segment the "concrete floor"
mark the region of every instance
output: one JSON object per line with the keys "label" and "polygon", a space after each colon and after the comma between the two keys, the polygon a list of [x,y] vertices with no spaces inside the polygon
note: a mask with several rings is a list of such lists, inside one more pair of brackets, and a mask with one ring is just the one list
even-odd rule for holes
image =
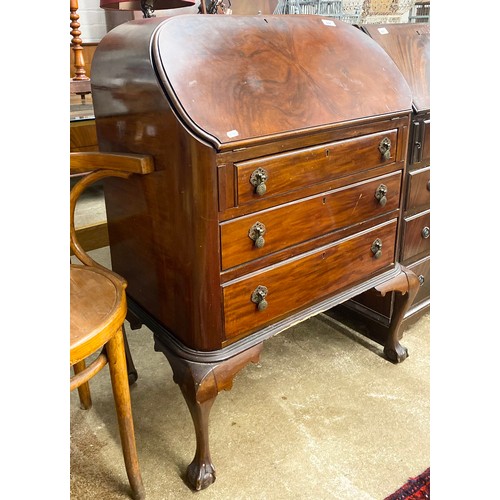
{"label": "concrete floor", "polygon": [[[139,379],[131,388],[138,454],[148,500],[185,499],[283,499],[382,500],[401,486],[409,477],[418,475],[430,465],[429,380],[430,318],[427,314],[406,331],[402,343],[409,349],[410,357],[398,366],[383,359],[381,347],[327,316],[318,315],[266,341],[259,365],[250,364],[236,376],[232,390],[219,394],[212,409],[210,424],[211,453],[218,479],[208,489],[194,493],[183,481],[184,471],[194,456],[195,444],[194,430],[188,410],[178,387],[173,381],[171,368],[163,354],[154,352],[152,334],[146,327],[133,331],[125,324]],[[70,487],[72,499],[128,499],[129,489],[123,461],[107,367],[90,382],[94,406],[88,411],[80,410],[77,391],[71,392],[70,405],[71,434]],[[91,253],[97,261],[106,262],[106,248]]]}

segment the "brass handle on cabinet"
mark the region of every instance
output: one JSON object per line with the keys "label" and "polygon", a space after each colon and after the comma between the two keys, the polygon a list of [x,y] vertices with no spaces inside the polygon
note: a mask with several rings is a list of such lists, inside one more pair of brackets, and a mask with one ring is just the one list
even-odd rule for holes
{"label": "brass handle on cabinet", "polygon": [[266,183],[268,179],[268,174],[266,170],[260,167],[251,173],[250,179],[250,183],[255,187],[255,193],[262,197],[266,193],[267,189]]}
{"label": "brass handle on cabinet", "polygon": [[419,275],[418,278],[420,285],[421,286],[423,286],[425,281],[425,279],[424,275]]}
{"label": "brass handle on cabinet", "polygon": [[377,189],[375,193],[375,197],[378,201],[381,206],[384,207],[387,201],[387,193],[388,189],[386,185],[382,184],[380,184]]}
{"label": "brass handle on cabinet", "polygon": [[249,238],[254,241],[254,246],[257,248],[261,248],[264,246],[265,242],[264,236],[266,232],[266,228],[264,224],[257,221],[250,229],[248,233]]}
{"label": "brass handle on cabinet", "polygon": [[380,143],[378,147],[379,150],[382,155],[383,160],[389,160],[390,158],[391,140],[387,137],[385,137]]}
{"label": "brass handle on cabinet", "polygon": [[423,228],[421,232],[421,236],[425,239],[429,238],[430,234],[430,228],[426,226],[426,227]]}
{"label": "brass handle on cabinet", "polygon": [[382,253],[382,242],[378,237],[372,244],[371,249],[372,253],[373,253],[375,258],[377,259],[381,257]]}
{"label": "brass handle on cabinet", "polygon": [[251,299],[253,303],[257,304],[257,308],[260,312],[266,309],[268,305],[268,303],[265,298],[266,298],[268,291],[267,287],[263,286],[264,285],[259,285],[252,293]]}

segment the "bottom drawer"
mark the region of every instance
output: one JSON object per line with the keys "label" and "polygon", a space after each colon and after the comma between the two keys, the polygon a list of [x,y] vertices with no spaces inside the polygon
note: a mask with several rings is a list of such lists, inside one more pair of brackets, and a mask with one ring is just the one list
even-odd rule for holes
{"label": "bottom drawer", "polygon": [[406,265],[410,262],[429,254],[430,248],[430,211],[426,211],[404,219],[403,240],[401,262]]}
{"label": "bottom drawer", "polygon": [[407,267],[416,274],[419,279],[420,283],[420,287],[418,292],[411,307],[414,308],[423,302],[429,300],[430,296],[430,256]]}
{"label": "bottom drawer", "polygon": [[[394,255],[397,219],[292,259],[276,266],[271,266],[251,275],[226,284],[223,288],[225,334],[226,339],[242,337],[268,325],[292,312],[308,307],[325,298],[360,282],[394,263]],[[379,238],[383,245],[381,255],[377,258],[372,250],[372,244]],[[259,298],[263,298],[266,304],[259,304]]]}

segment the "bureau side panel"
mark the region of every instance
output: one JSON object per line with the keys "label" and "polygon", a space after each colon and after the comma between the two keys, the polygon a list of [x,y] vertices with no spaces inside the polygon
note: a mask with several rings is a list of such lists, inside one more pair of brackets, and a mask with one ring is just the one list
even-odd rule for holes
{"label": "bureau side panel", "polygon": [[142,309],[172,333],[185,345],[195,350],[213,350],[221,347],[222,324],[219,269],[219,248],[216,155],[210,146],[205,145],[186,131],[172,111],[149,60],[149,38],[143,30],[135,31],[133,22],[113,30],[114,35],[107,36],[94,56],[93,77],[93,93],[100,150],[150,154],[154,157],[155,171],[151,174],[124,179],[109,179],[105,186],[106,204],[113,269],[128,280],[127,293]]}

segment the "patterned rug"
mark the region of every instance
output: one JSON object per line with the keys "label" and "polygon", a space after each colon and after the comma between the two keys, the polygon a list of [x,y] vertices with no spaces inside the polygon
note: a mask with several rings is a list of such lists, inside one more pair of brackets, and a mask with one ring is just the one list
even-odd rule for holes
{"label": "patterned rug", "polygon": [[418,476],[413,478],[410,478],[407,483],[391,495],[385,498],[385,500],[417,500],[430,499],[430,468],[429,468]]}

